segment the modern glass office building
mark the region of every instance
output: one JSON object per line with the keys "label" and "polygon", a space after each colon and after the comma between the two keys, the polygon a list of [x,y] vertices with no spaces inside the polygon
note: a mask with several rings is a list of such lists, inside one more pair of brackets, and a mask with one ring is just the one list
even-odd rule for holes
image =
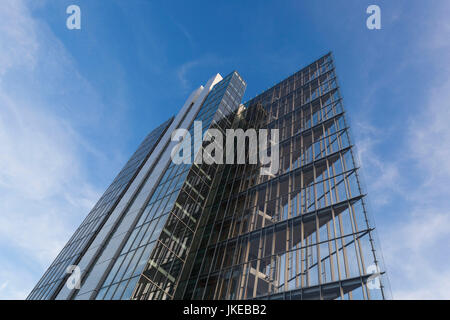
{"label": "modern glass office building", "polygon": [[[365,195],[362,190],[331,54],[327,54],[244,104],[240,104],[247,85],[236,71],[223,78],[218,74],[192,93],[177,116],[170,119],[151,132],[78,229],[30,294],[28,299],[339,299],[383,299],[390,298],[380,252],[376,245],[374,225],[366,209]],[[225,135],[227,129],[279,129],[279,170],[269,175],[260,175],[261,164],[210,164],[198,162],[176,164],[170,159],[177,142],[171,140],[171,133],[180,127],[195,137],[191,142],[193,149],[203,151],[208,129],[217,129]],[[71,289],[66,283],[71,275],[66,272],[69,265],[76,265],[81,269],[80,287]],[[202,123],[200,139],[195,134],[195,120]],[[192,160],[199,155],[194,152]]]}

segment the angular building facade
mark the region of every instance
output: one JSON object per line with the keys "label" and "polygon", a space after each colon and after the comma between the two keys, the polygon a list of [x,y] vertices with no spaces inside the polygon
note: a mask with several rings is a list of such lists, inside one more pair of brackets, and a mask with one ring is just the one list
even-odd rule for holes
{"label": "angular building facade", "polygon": [[[332,57],[329,53],[246,103],[241,104],[246,85],[238,73],[234,72],[223,78],[218,74],[192,93],[177,116],[168,120],[150,133],[81,225],[29,295],[27,299],[127,299],[142,300],[165,299],[389,299],[386,279],[379,250],[376,246],[374,225],[368,214],[337,82]],[[178,145],[170,136],[177,129],[185,129],[186,135],[193,136],[191,160],[198,159],[207,145],[208,129],[217,129],[225,135],[227,129],[278,129],[279,169],[268,175],[260,175],[261,164],[210,164],[200,161],[173,162],[171,156]],[[74,278],[67,270],[75,264],[81,272],[79,286],[74,287],[66,284]]]}

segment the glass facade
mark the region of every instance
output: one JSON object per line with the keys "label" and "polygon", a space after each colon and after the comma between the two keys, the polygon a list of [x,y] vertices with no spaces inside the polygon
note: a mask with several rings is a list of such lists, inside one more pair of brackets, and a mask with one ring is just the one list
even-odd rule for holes
{"label": "glass facade", "polygon": [[[237,72],[232,72],[211,88],[186,128],[191,136],[191,147],[199,143],[202,154],[208,144],[204,137],[209,129],[216,129],[225,135],[227,129],[279,129],[279,170],[270,175],[260,175],[261,164],[223,164],[191,163],[199,155],[193,154],[190,163],[176,164],[168,159],[163,160],[163,168],[152,189],[140,188],[138,193],[146,193],[135,222],[131,223],[110,263],[98,277],[98,283],[89,298],[101,300],[130,299],[136,300],[163,299],[389,299],[386,279],[375,239],[374,225],[366,209],[365,195],[362,190],[331,53],[311,64],[244,104],[240,105],[246,85]],[[94,235],[101,229],[104,219],[149,154],[173,121],[172,118],[151,133],[94,208],[30,295],[29,299],[54,299],[66,278],[65,269],[69,264],[76,264]],[[202,121],[202,137],[196,137],[194,121]],[[372,272],[381,272],[374,280]]]}
{"label": "glass facade", "polygon": [[[170,162],[137,223],[95,299],[171,299],[177,282],[179,272],[183,266],[199,217],[203,210],[205,199],[208,193],[210,182],[217,169],[217,165],[177,164]],[[194,120],[202,122],[203,134],[210,128],[225,130],[238,107],[245,89],[245,84],[237,73],[233,72],[213,87]],[[194,138],[194,123],[189,128],[190,135]],[[137,290],[132,297],[135,286]],[[192,139],[192,147],[196,141]]]}
{"label": "glass facade", "polygon": [[116,205],[126,191],[137,173],[173,120],[173,117],[165,122],[151,132],[147,136],[102,196],[59,254],[27,298],[35,300],[40,299],[50,299],[54,298],[69,276],[66,272],[67,267],[71,265],[77,265],[83,255],[95,236],[100,230]]}
{"label": "glass facade", "polygon": [[376,249],[374,239],[374,228],[368,215],[349,136],[331,54],[328,54],[245,104],[246,109],[239,125],[242,129],[255,128],[279,129],[279,171],[273,175],[260,175],[260,166],[248,164],[226,165],[220,167],[216,176],[218,180],[209,194],[213,199],[205,210],[204,219],[197,232],[197,247],[191,249],[190,256],[191,271],[186,272],[185,280],[186,284],[176,297],[189,299],[385,299],[384,276],[375,280],[369,278],[373,270],[381,270],[379,253]]}

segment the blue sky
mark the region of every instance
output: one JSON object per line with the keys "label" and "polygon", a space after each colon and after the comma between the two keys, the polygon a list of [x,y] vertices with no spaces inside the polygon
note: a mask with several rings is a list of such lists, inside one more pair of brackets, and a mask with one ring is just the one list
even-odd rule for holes
{"label": "blue sky", "polygon": [[[217,72],[224,75],[236,69],[248,83],[244,102],[329,51],[333,51],[340,83],[369,198],[371,214],[375,217],[394,299],[450,299],[449,247],[450,243],[450,112],[448,107],[450,99],[450,29],[448,1],[363,1],[188,1],[180,2],[133,0],[69,0],[3,0],[0,15],[0,204],[0,299],[20,299],[26,296],[73,232],[147,133],[178,110],[190,92]],[[71,4],[79,5],[82,12],[82,30],[66,29],[66,7]],[[366,9],[372,3],[381,7],[382,30],[366,29]]]}

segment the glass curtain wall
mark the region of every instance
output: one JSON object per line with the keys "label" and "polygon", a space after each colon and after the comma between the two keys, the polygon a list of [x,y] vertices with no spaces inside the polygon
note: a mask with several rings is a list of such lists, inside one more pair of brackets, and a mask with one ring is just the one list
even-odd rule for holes
{"label": "glass curtain wall", "polygon": [[[217,169],[218,165],[196,164],[177,164],[169,162],[164,174],[148,202],[145,209],[98,293],[96,299],[172,299],[180,272],[183,267],[199,218],[202,213],[211,182]],[[224,131],[235,116],[235,112],[239,105],[245,89],[245,83],[237,72],[233,72],[215,85],[203,103],[194,121],[201,121],[203,129],[202,136],[195,138],[203,140],[203,136],[208,128],[214,128]],[[192,146],[194,145],[194,123],[189,128]]]}
{"label": "glass curtain wall", "polygon": [[219,169],[220,182],[216,183],[210,194],[213,198],[206,210],[208,216],[198,231],[199,243],[195,253],[191,253],[192,269],[186,279],[185,291],[177,293],[179,298],[192,299],[386,299],[384,274],[377,281],[369,278],[374,270],[384,271],[374,239],[374,226],[368,215],[349,136],[331,54],[328,54],[245,104],[246,110],[240,126],[244,128],[258,128],[279,129],[280,170],[274,175],[260,175],[260,165],[223,165]]}
{"label": "glass curtain wall", "polygon": [[142,166],[150,155],[162,136],[173,121],[173,116],[148,134],[137,150],[126,164],[72,236],[32,291],[27,298],[35,300],[49,299],[53,299],[59,291],[61,287],[67,280],[70,275],[66,273],[67,266],[79,264],[78,263],[86,250],[95,237],[130,185]]}

